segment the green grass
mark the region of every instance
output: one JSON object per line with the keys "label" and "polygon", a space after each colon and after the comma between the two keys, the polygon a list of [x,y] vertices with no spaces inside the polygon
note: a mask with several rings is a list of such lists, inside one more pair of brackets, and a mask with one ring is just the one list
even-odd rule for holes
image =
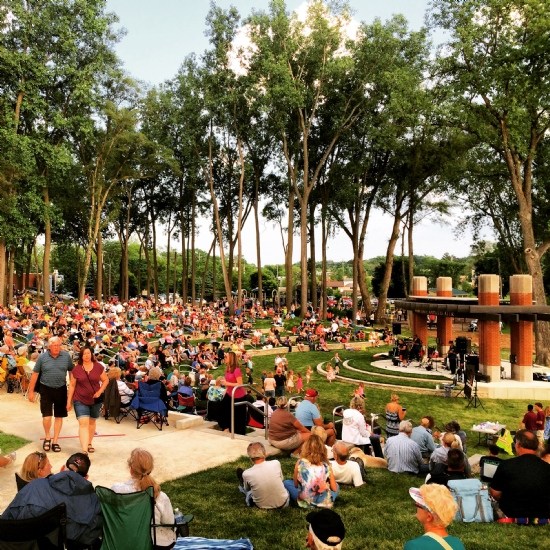
{"label": "green grass", "polygon": [[[271,511],[265,511],[245,507],[243,496],[237,491],[236,466],[249,467],[249,461],[244,457],[239,460],[163,484],[163,490],[171,497],[172,505],[196,516],[191,526],[191,535],[220,538],[249,537],[257,550],[285,549],[291,550],[304,548],[306,533],[306,511],[295,508]],[[344,548],[350,550],[378,549],[391,550],[401,548],[406,540],[421,535],[423,531],[415,518],[415,508],[408,494],[408,487],[422,485],[422,478],[394,474],[380,470],[369,470],[369,483],[357,489],[343,487],[334,509],[342,515],[347,531]],[[499,400],[483,399],[484,408],[467,408],[465,398],[447,398],[402,392],[401,403],[407,407],[407,417],[416,422],[425,414],[431,414],[440,428],[448,421],[456,418],[468,435],[468,454],[485,453],[487,448],[477,445],[478,436],[471,431],[472,425],[486,420],[502,422],[515,430],[524,412],[526,403],[518,400]],[[516,549],[546,547],[550,528],[519,527],[512,525],[484,524],[452,524],[450,533],[460,537],[468,550]],[[334,353],[307,352],[288,354],[289,368],[304,375],[308,364],[314,369],[311,383],[320,393],[319,404],[325,416],[330,418],[333,407],[341,404],[348,405],[356,385],[336,381],[330,384],[315,369],[316,365],[333,357]],[[391,391],[366,387],[367,412],[381,413],[389,400]],[[273,370],[275,356],[254,357],[254,379],[259,382],[262,370]],[[0,445],[5,453],[14,450],[26,442],[21,439],[0,433]],[[366,362],[373,352],[340,352],[341,359]],[[290,479],[295,460],[281,457],[284,476]],[[200,454],[189,459],[201,460]]]}
{"label": "green grass", "polygon": [[0,432],[0,448],[3,454],[6,454],[12,451],[16,450],[30,442],[30,441],[24,439],[13,435]]}

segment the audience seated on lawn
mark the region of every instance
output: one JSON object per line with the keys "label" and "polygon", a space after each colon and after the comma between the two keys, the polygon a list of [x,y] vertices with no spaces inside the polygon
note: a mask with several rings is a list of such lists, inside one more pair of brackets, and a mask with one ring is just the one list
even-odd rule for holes
{"label": "audience seated on lawn", "polygon": [[245,501],[248,506],[256,506],[263,509],[274,509],[288,506],[289,502],[289,494],[283,483],[283,476],[281,466],[279,460],[266,460],[267,454],[264,445],[260,442],[249,443],[247,450],[247,454],[254,465],[244,471],[240,468],[237,469],[237,476],[239,480],[239,490],[245,494]]}
{"label": "audience seated on lawn", "polygon": [[428,465],[423,463],[420,448],[417,443],[410,439],[412,431],[412,424],[408,421],[401,421],[399,425],[399,434],[387,440],[384,452],[386,460],[388,461],[388,470],[395,473],[419,474],[424,474],[428,473],[429,469]]}

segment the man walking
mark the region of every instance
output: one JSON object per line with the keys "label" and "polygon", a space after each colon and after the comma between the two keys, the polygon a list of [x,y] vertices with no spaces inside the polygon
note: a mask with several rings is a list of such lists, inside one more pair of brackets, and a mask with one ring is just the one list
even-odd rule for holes
{"label": "man walking", "polygon": [[[40,408],[43,419],[44,434],[43,450],[48,451],[61,452],[58,442],[63,422],[63,418],[67,417],[67,385],[66,380],[68,371],[72,370],[74,366],[69,353],[61,349],[62,343],[60,337],[53,337],[48,340],[48,351],[39,356],[34,367],[29,386],[28,397],[30,401],[34,402],[34,393],[37,381],[40,374]],[[53,442],[51,435],[52,417],[54,417],[54,425]]]}

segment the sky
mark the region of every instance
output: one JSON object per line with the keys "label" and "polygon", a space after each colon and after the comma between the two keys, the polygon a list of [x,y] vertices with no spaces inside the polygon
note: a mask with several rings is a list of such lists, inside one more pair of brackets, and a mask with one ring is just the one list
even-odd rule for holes
{"label": "sky", "polygon": [[[207,14],[210,7],[210,0],[107,0],[107,10],[116,13],[119,18],[118,28],[124,28],[126,33],[116,48],[127,72],[135,78],[152,85],[159,84],[175,75],[185,57],[193,52],[200,56],[208,47],[208,39],[205,35]],[[425,220],[414,228],[414,254],[430,255],[440,258],[445,252],[460,258],[469,255],[473,237],[469,234],[455,234],[456,219]],[[349,3],[357,20],[371,22],[377,17],[383,21],[398,13],[405,15],[411,29],[419,29],[423,24],[429,0],[351,0]],[[368,224],[364,259],[385,254],[392,224],[391,216],[376,213]],[[279,229],[268,222],[261,222],[262,265],[284,263],[284,254]],[[327,253],[328,260],[341,261],[351,260],[353,255],[350,240],[342,233],[338,233],[329,243]],[[225,9],[233,4],[244,18],[254,10],[266,10],[270,0],[216,0],[215,4]],[[251,217],[244,229],[243,254],[247,262],[256,263],[256,258],[253,222]],[[207,251],[212,239],[207,222],[202,222],[196,246]],[[304,0],[286,0],[287,9],[293,10],[303,4]],[[296,241],[294,262],[299,261],[298,241]],[[320,249],[316,255],[320,259]]]}

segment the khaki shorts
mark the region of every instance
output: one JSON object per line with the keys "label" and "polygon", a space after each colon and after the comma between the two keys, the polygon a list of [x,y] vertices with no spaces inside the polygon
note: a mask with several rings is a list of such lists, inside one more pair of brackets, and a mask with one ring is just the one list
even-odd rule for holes
{"label": "khaki shorts", "polygon": [[279,441],[269,440],[269,442],[272,446],[285,451],[291,451],[297,448],[302,444],[302,440],[299,432],[296,432],[295,434],[288,438],[284,440]]}

